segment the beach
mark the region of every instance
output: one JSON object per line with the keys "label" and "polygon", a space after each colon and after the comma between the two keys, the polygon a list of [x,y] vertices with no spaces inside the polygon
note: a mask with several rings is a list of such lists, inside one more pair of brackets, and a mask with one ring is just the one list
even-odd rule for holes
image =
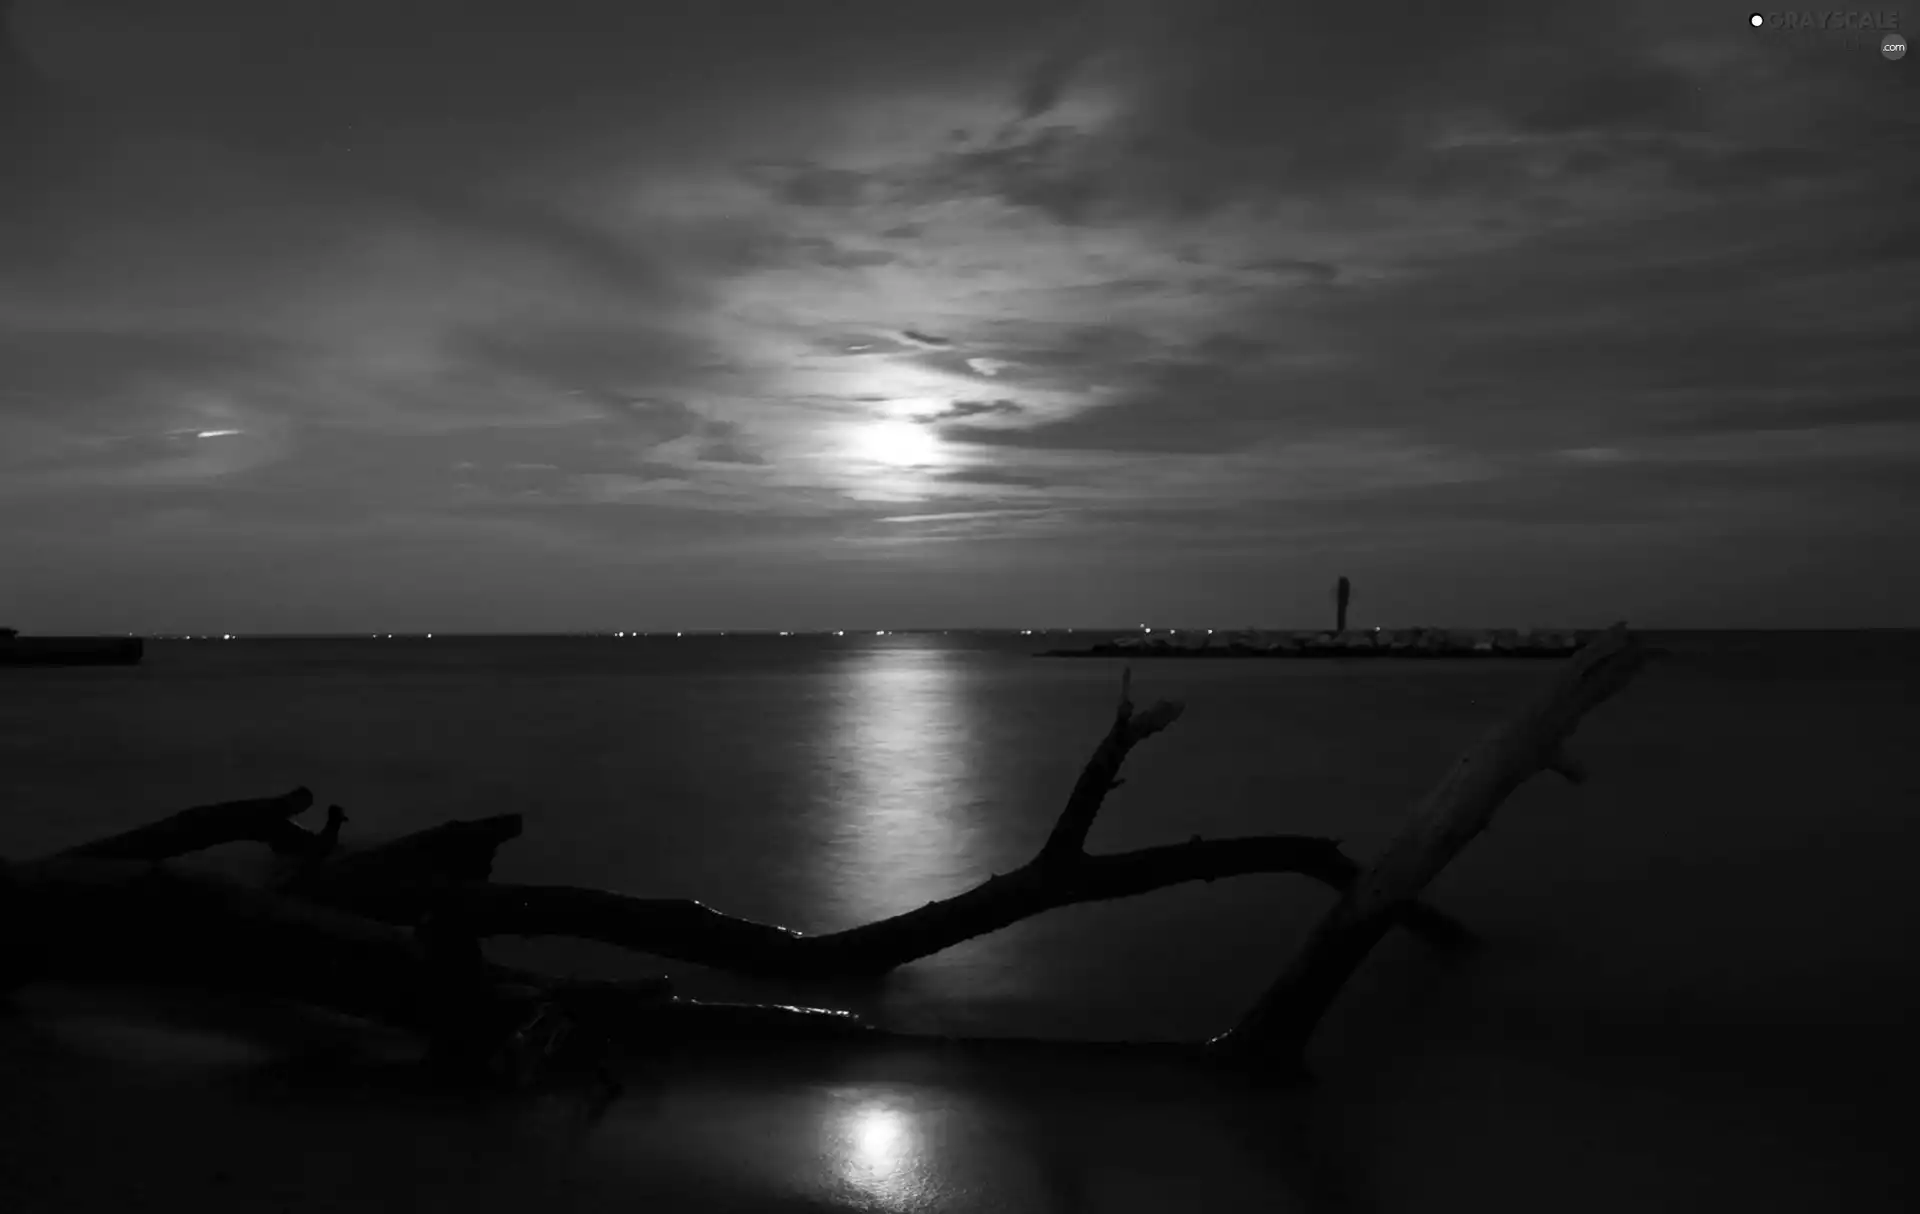
{"label": "beach", "polygon": [[[591,1125],[563,1093],[516,1101],[467,1099],[424,1083],[403,1042],[328,1018],[177,995],[28,986],[0,1025],[1,1204],[10,1209],[604,1208],[620,1200],[671,1210],[970,1210],[1901,1209],[1912,1202],[1903,1126],[1885,1116],[1916,1078],[1901,1031],[1920,993],[1912,935],[1915,776],[1900,758],[1916,732],[1920,637],[1908,633],[1651,635],[1671,653],[1582,726],[1575,747],[1594,775],[1585,787],[1533,780],[1429,892],[1486,938],[1473,957],[1439,957],[1397,934],[1357,974],[1314,1042],[1312,1088],[1262,1093],[1164,1070],[1059,1062],[1016,1065],[897,1052],[730,1064],[698,1059],[630,1059],[627,1095]],[[0,681],[0,758],[7,774],[0,856],[27,859],[194,804],[306,786],[349,811],[348,835],[390,836],[452,817],[524,812],[527,833],[501,853],[498,876],[699,899],[728,912],[814,932],[850,926],[957,892],[1032,855],[1112,712],[1120,661],[1044,662],[1018,634],[875,637],[499,638],[153,641],[140,668],[10,671]],[[1319,832],[1368,858],[1455,755],[1552,673],[1552,661],[1235,663],[1165,659],[1134,670],[1135,699],[1184,698],[1187,716],[1136,752],[1091,837],[1096,852],[1242,832]],[[969,1034],[1194,1039],[1225,1029],[1273,975],[1330,898],[1299,878],[1241,878],[1053,912],[914,964],[869,989],[796,993],[582,945],[503,941],[496,956],[573,973],[673,973],[683,994],[845,1006],[892,1028]],[[235,848],[201,863],[244,873],[261,860]]]}

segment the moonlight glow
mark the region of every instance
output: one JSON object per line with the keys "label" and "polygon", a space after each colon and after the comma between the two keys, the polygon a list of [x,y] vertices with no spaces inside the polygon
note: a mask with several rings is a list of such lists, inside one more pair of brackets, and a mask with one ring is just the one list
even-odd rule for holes
{"label": "moonlight glow", "polygon": [[862,428],[855,436],[856,451],[862,458],[895,467],[911,467],[938,463],[941,452],[939,440],[929,427],[909,421],[889,420],[876,422]]}

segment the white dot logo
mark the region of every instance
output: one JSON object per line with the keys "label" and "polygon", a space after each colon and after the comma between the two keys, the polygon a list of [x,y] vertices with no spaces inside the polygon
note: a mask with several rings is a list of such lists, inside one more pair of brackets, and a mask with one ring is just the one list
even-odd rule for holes
{"label": "white dot logo", "polygon": [[1765,23],[1765,16],[1761,13],[1756,12],[1751,14],[1749,20],[1752,27],[1757,29],[1763,27]]}

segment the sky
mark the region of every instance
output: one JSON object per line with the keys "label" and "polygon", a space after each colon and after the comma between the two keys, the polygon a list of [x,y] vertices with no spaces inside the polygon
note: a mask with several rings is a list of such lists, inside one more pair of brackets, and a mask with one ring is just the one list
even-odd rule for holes
{"label": "sky", "polygon": [[884,2],[356,0],[300,5],[237,0],[0,0],[0,621],[34,632],[289,632],[1321,625],[1336,577],[1351,577],[1356,626],[1842,627],[1919,625],[1920,65],[1843,36],[1747,26],[1748,8],[1699,1],[1299,4],[1278,0]]}

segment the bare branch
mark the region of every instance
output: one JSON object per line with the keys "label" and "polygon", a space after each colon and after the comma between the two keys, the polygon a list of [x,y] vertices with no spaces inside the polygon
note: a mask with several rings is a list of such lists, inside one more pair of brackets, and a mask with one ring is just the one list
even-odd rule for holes
{"label": "bare branch", "polygon": [[1054,866],[1070,864],[1083,855],[1086,838],[1103,804],[1107,792],[1117,786],[1118,773],[1130,750],[1144,739],[1170,726],[1182,713],[1184,706],[1176,702],[1160,701],[1136,716],[1130,699],[1131,670],[1123,667],[1121,694],[1112,725],[1087,762],[1053,830],[1040,853],[1039,861]]}
{"label": "bare branch", "polygon": [[[761,976],[820,977],[881,973],[1048,910],[1073,904],[1135,896],[1176,884],[1260,873],[1299,873],[1343,892],[1360,870],[1332,841],[1308,836],[1257,836],[1188,842],[1109,855],[1083,856],[1066,869],[1048,866],[1038,860],[949,898],[848,930],[814,936],[728,916],[692,900],[635,898],[604,891],[554,886],[463,884],[432,892],[434,902],[474,935],[552,935],[589,939],[657,956]],[[1415,904],[1401,916],[1408,927],[1439,947],[1456,948],[1472,941],[1471,932],[1440,912]]]}
{"label": "bare branch", "polygon": [[311,833],[287,820],[310,808],[314,797],[304,786],[275,797],[231,801],[191,808],[145,826],[70,849],[63,854],[73,858],[156,861],[232,842],[263,842],[280,854],[302,856],[317,854],[331,845],[327,836]]}

